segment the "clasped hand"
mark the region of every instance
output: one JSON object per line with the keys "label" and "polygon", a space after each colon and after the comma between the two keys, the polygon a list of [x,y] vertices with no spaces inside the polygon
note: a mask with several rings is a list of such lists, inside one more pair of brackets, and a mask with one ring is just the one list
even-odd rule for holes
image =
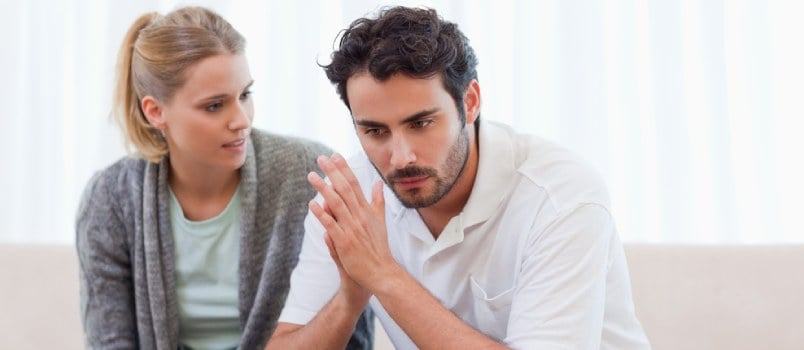
{"label": "clasped hand", "polygon": [[329,180],[329,185],[315,171],[308,174],[308,181],[323,196],[324,202],[320,205],[314,200],[309,201],[309,208],[325,229],[324,238],[330,253],[339,270],[341,281],[341,290],[351,302],[364,305],[385,277],[398,266],[392,256],[388,247],[382,181],[376,182],[372,189],[372,203],[367,201],[355,176],[342,156],[335,154],[331,157],[320,156],[317,161]]}

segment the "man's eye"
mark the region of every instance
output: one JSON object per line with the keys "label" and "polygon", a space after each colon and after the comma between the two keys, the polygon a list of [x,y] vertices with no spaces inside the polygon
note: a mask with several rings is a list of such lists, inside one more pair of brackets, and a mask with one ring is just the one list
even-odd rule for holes
{"label": "man's eye", "polygon": [[432,122],[432,120],[428,120],[418,120],[413,122],[412,124],[413,128],[423,128],[431,124]]}
{"label": "man's eye", "polygon": [[376,128],[370,128],[372,129],[367,129],[363,132],[367,135],[372,136],[380,136],[384,134],[384,132],[382,129]]}

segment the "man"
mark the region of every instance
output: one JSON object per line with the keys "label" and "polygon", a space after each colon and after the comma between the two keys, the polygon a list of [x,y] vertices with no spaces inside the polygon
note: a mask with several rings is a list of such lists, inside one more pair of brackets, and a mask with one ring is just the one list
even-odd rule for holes
{"label": "man", "polygon": [[300,262],[292,274],[290,292],[275,333],[267,348],[343,348],[363,308],[370,305],[397,348],[645,349],[650,348],[634,312],[626,263],[613,223],[604,186],[594,174],[565,151],[539,138],[516,134],[509,126],[479,120],[481,100],[474,52],[456,25],[440,19],[434,10],[397,7],[382,11],[376,19],[358,19],[345,32],[325,71],[349,109],[364,152],[346,162],[340,155],[318,158],[328,182],[312,172],[307,179],[319,192],[318,200],[311,201]]}

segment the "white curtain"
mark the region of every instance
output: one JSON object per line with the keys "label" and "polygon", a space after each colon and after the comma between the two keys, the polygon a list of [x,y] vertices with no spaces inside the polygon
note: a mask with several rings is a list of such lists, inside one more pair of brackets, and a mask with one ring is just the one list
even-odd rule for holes
{"label": "white curtain", "polygon": [[119,132],[108,116],[115,58],[123,33],[137,16],[152,9],[163,13],[183,4],[205,5],[219,12],[249,39],[247,53],[255,80],[256,128],[317,139],[348,155],[358,149],[347,112],[316,62],[327,63],[337,33],[355,19],[388,4],[422,5],[436,8],[447,19],[458,23],[477,51],[483,100],[482,117],[512,124],[519,130],[550,138],[579,153],[599,170],[609,185],[621,237],[627,241],[716,243],[774,243],[803,241],[798,202],[804,195],[802,100],[804,96],[803,6],[800,2],[747,0],[721,1],[666,0],[440,1],[205,1],[189,3],[172,1],[36,0],[21,2],[8,0],[0,13],[0,106],[4,107],[0,132],[0,242],[73,242],[74,217],[82,189],[92,174],[125,154]]}

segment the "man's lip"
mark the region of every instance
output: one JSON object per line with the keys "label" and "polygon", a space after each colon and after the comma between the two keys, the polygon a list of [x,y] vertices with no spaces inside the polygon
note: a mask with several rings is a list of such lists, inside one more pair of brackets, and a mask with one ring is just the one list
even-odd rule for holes
{"label": "man's lip", "polygon": [[223,145],[223,147],[237,147],[243,145],[245,142],[245,138],[239,138],[239,139],[232,141]]}
{"label": "man's lip", "polygon": [[396,183],[404,184],[415,183],[423,180],[429,177],[426,175],[421,175],[423,176],[411,177],[407,177],[394,179],[393,182]]}
{"label": "man's lip", "polygon": [[408,190],[420,187],[430,176],[424,175],[425,176],[410,177],[400,178],[393,180],[393,183],[398,190]]}

